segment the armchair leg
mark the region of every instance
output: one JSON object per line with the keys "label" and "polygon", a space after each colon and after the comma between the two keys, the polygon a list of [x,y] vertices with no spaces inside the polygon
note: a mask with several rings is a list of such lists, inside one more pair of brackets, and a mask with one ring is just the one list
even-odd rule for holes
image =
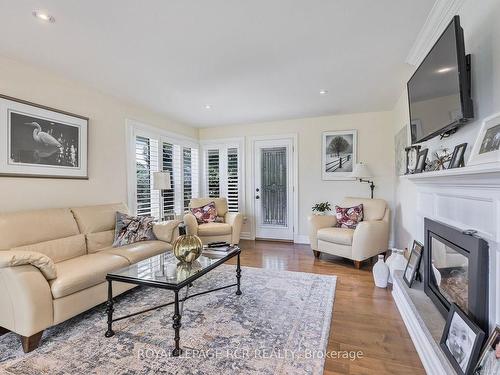
{"label": "armchair leg", "polygon": [[24,352],[27,353],[32,351],[38,348],[40,340],[42,336],[43,332],[43,329],[42,331],[28,337],[24,336],[20,336],[21,341],[23,349]]}
{"label": "armchair leg", "polygon": [[320,255],[320,251],[314,250],[313,251],[314,257],[319,259]]}
{"label": "armchair leg", "polygon": [[355,260],[353,261],[354,263],[355,268],[359,270],[361,267],[362,261],[357,261]]}

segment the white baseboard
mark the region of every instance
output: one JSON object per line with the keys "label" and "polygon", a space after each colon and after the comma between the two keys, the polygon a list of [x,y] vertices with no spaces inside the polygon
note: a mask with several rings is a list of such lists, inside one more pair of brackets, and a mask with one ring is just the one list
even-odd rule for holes
{"label": "white baseboard", "polygon": [[240,239],[247,240],[253,240],[255,239],[250,232],[241,232],[240,235]]}
{"label": "white baseboard", "polygon": [[301,244],[310,244],[309,236],[305,235],[296,234],[294,237],[294,243]]}

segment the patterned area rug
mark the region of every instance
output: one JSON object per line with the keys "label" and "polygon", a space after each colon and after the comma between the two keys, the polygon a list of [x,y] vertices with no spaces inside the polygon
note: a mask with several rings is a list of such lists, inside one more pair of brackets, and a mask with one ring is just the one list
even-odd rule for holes
{"label": "patterned area rug", "polygon": [[[39,349],[27,354],[22,353],[18,337],[11,333],[0,337],[0,373],[7,374],[197,374],[322,374],[333,308],[336,277],[303,273],[242,267],[242,296],[235,295],[234,287],[186,300],[182,317],[181,343],[184,353],[179,357],[171,357],[173,342],[172,316],[174,308],[170,306],[117,322],[113,326],[115,336],[105,339],[106,322],[105,305],[100,306],[45,331]],[[138,287],[116,298],[115,317],[123,315],[172,300],[173,292],[154,288]],[[195,282],[192,293],[233,283],[235,278],[235,266],[223,265]]]}

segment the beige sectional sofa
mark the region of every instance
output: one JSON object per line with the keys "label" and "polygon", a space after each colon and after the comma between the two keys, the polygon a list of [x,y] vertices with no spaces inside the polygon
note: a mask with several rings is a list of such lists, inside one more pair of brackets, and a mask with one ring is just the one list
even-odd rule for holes
{"label": "beige sectional sofa", "polygon": [[[107,300],[106,274],[110,271],[118,269],[172,249],[171,245],[178,233],[179,220],[154,224],[154,232],[159,240],[141,242],[117,248],[112,247],[114,237],[115,217],[117,211],[127,213],[128,209],[124,203],[83,207],[52,209],[0,214],[0,334],[11,331],[20,335],[24,350],[28,352],[37,347],[44,329],[62,322]],[[133,285],[117,283],[113,290],[115,296],[133,287]]]}

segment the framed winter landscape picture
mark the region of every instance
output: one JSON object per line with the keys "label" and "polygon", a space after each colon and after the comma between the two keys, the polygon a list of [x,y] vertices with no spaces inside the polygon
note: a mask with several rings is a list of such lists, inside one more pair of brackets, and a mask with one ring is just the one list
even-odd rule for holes
{"label": "framed winter landscape picture", "polygon": [[322,180],[343,180],[352,179],[351,175],[353,171],[353,168],[357,161],[357,130],[350,130],[346,131],[340,131],[324,132],[322,138]]}
{"label": "framed winter landscape picture", "polygon": [[88,118],[20,100],[0,95],[0,176],[84,179],[88,179],[87,163],[88,141]]}

